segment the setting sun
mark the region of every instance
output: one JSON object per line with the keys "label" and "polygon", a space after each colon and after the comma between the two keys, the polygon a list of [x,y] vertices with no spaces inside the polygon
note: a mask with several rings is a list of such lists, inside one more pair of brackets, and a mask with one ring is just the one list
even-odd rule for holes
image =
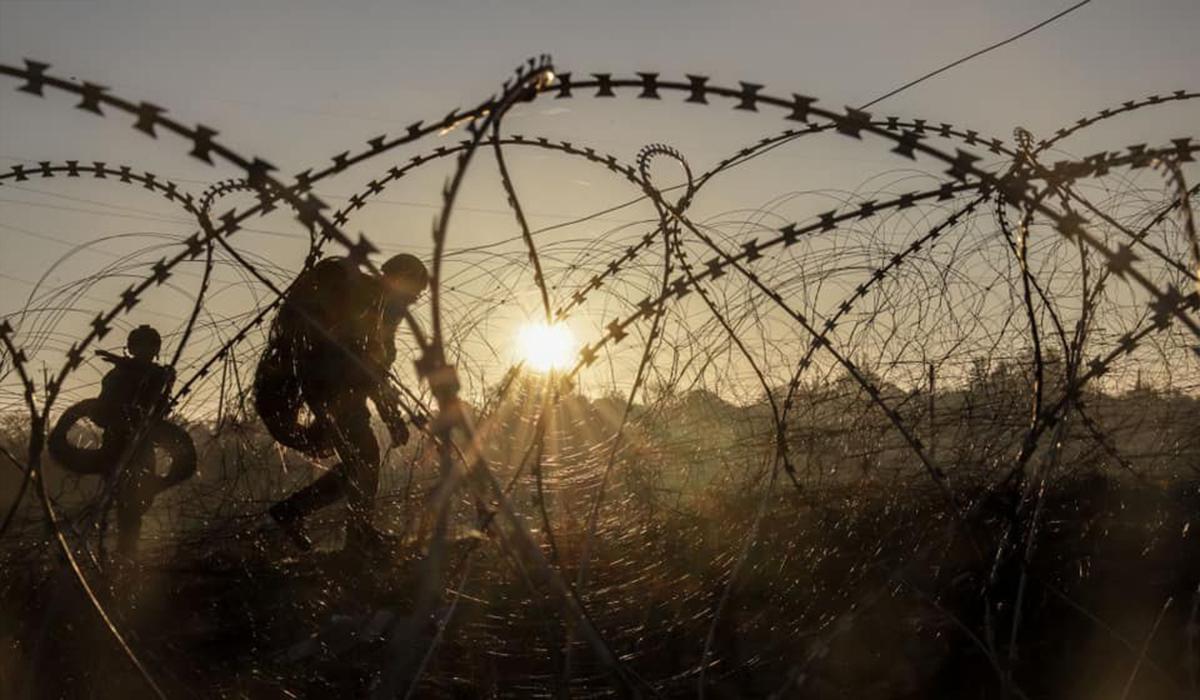
{"label": "setting sun", "polygon": [[519,329],[517,339],[519,358],[531,369],[541,372],[556,370],[569,369],[573,363],[576,347],[576,341],[570,329],[562,323],[548,324],[541,322],[531,322],[524,325]]}

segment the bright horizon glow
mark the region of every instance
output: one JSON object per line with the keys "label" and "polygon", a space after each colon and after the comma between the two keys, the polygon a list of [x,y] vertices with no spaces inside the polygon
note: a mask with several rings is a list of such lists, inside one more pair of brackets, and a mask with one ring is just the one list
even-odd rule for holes
{"label": "bright horizon glow", "polygon": [[530,322],[522,325],[518,331],[517,338],[518,357],[530,369],[545,373],[554,370],[569,370],[575,358],[576,340],[570,329],[563,323],[547,324],[543,322]]}

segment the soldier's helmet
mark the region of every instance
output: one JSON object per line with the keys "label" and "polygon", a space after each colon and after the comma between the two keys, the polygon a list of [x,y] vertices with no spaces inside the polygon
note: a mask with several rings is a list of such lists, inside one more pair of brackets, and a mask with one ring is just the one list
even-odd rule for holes
{"label": "soldier's helmet", "polygon": [[149,325],[143,324],[131,331],[128,336],[126,346],[127,350],[132,357],[140,359],[150,360],[157,356],[161,348],[162,340],[158,331]]}
{"label": "soldier's helmet", "polygon": [[404,253],[396,255],[388,259],[381,268],[385,284],[396,300],[401,303],[408,304],[416,300],[429,284],[429,273],[422,261],[414,255]]}

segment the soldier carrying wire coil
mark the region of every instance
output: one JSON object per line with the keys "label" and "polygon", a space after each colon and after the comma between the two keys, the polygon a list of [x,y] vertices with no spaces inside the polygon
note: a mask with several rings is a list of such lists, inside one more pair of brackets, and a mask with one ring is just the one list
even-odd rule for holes
{"label": "soldier carrying wire coil", "polygon": [[[117,513],[119,554],[130,559],[136,552],[144,516],[159,493],[189,478],[195,473],[197,460],[194,444],[185,430],[165,418],[168,396],[174,380],[173,368],[155,363],[162,343],[160,334],[150,325],[141,325],[128,334],[125,356],[98,350],[97,355],[114,366],[103,378],[100,396],[74,404],[64,411],[49,435],[48,446],[51,455],[66,469],[76,473],[101,475],[111,483]],[[99,448],[90,448],[71,442],[71,429],[85,418],[103,431]],[[156,447],[170,462],[165,476],[158,474]]]}

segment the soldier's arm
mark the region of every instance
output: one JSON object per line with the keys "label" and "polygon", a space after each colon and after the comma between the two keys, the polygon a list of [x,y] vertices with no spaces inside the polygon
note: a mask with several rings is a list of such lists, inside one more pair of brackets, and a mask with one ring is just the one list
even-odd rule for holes
{"label": "soldier's arm", "polygon": [[372,398],[381,417],[387,427],[393,443],[400,445],[406,444],[409,438],[409,431],[405,418],[401,409],[399,393],[386,378],[377,383]]}
{"label": "soldier's arm", "polygon": [[162,366],[163,376],[161,398],[163,409],[169,404],[171,395],[176,378],[176,373],[174,367],[170,366]]}

